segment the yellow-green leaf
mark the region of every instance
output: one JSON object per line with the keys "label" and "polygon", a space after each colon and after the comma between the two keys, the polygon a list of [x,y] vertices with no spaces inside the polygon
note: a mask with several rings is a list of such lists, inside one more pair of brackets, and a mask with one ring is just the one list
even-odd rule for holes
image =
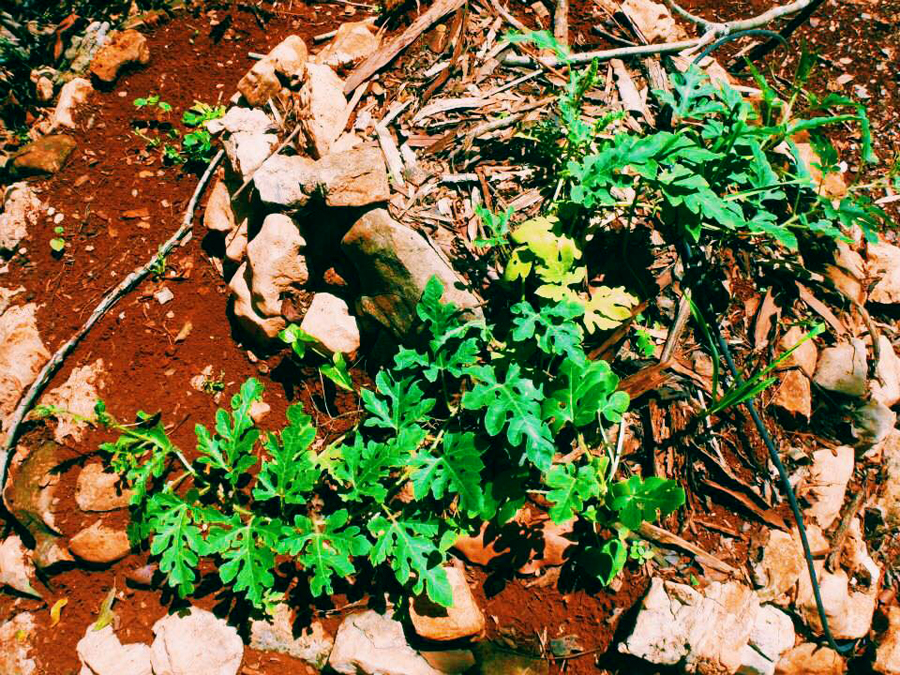
{"label": "yellow-green leaf", "polygon": [[586,303],[584,319],[586,329],[591,333],[597,330],[608,330],[614,328],[630,317],[632,310],[638,303],[638,299],[629,293],[622,287],[603,287],[593,289],[591,299]]}
{"label": "yellow-green leaf", "polygon": [[112,610],[116,595],[116,589],[114,585],[105,597],[100,606],[98,618],[94,625],[93,631],[98,631],[111,624],[115,616]]}
{"label": "yellow-green leaf", "polygon": [[61,598],[54,603],[50,610],[51,621],[50,626],[54,627],[60,622],[62,609],[66,606],[68,599],[66,598]]}

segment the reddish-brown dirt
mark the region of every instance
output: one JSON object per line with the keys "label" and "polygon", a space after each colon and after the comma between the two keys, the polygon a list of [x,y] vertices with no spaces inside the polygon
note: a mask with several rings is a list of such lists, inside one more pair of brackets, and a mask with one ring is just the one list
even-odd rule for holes
{"label": "reddish-brown dirt", "polygon": [[[96,93],[79,121],[79,148],[61,172],[47,182],[43,195],[64,218],[68,246],[61,260],[54,257],[46,243],[55,235],[49,218],[30,231],[27,251],[13,258],[6,284],[26,287],[29,297],[43,304],[38,318],[43,337],[52,351],[76,331],[102,296],[124,276],[146,260],[179,225],[197,176],[162,164],[133,133],[134,98],[156,92],[179,112],[198,99],[209,103],[228,100],[237,81],[249,67],[248,51],[265,52],[291,32],[306,39],[334,28],[343,20],[344,5],[293,4],[262,25],[251,12],[236,6],[217,11],[215,18],[233,17],[229,33],[217,43],[210,38],[210,15],[182,15],[147,32],[153,57],[150,66],[122,77],[112,91]],[[188,450],[193,447],[195,423],[210,424],[216,407],[229,399],[243,380],[254,375],[264,382],[272,411],[263,426],[278,425],[288,404],[299,400],[331,439],[355,424],[357,403],[351,396],[323,401],[319,379],[306,372],[283,377],[282,355],[262,360],[251,358],[229,324],[226,287],[204,254],[200,235],[170,255],[166,279],[144,282],[95,327],[52,381],[62,383],[73,369],[102,357],[108,375],[104,396],[112,415],[129,420],[138,409],[162,413],[175,443]],[[528,579],[492,580],[482,569],[469,570],[488,621],[488,636],[527,645],[575,634],[581,656],[551,665],[551,671],[587,675],[607,667],[612,672],[639,672],[610,655],[604,656],[620,621],[647,587],[640,569],[628,569],[618,589],[562,592],[556,583],[528,585]],[[152,641],[151,625],[177,604],[168,592],[129,585],[125,575],[147,563],[147,553],[133,555],[107,569],[73,568],[46,579],[45,602],[0,595],[0,621],[22,610],[36,610],[39,626],[36,648],[41,675],[67,675],[80,669],[75,648],[111,587],[117,588],[116,619],[121,641]],[[803,26],[794,40],[807,39],[821,50],[824,63],[813,79],[813,89],[833,87],[832,79],[845,70],[869,90],[876,151],[889,161],[900,149],[896,126],[898,53],[890,60],[880,52],[896,32],[897,2],[828,4],[817,15],[818,26]],[[683,534],[737,566],[749,555],[745,541],[738,537],[730,550],[721,549],[722,535],[743,530],[745,518],[724,505],[709,503],[696,505],[717,528],[694,521]],[[614,47],[590,30],[597,20],[590,0],[571,0],[570,37],[576,49]],[[313,672],[292,658],[246,649],[242,672],[246,675]],[[716,3],[706,0],[687,0],[684,6],[705,16],[726,19],[757,12],[769,5],[762,0]],[[61,477],[59,522],[65,534],[73,534],[93,519],[71,508],[77,464]],[[227,384],[219,400],[193,389],[189,381],[209,365]],[[94,432],[70,451],[73,459],[89,459],[103,435]],[[61,599],[68,600],[57,626],[52,627],[48,608]],[[191,599],[202,607],[215,608],[220,600],[213,591]],[[162,307],[152,296],[163,284],[173,291],[174,299]],[[536,26],[532,11],[515,3],[515,15]],[[341,612],[322,614],[327,629],[335,631]],[[788,77],[793,59],[769,58]],[[187,339],[175,344],[174,338],[189,321],[192,327]],[[146,218],[126,218],[124,212],[147,208]],[[345,603],[338,596],[332,600],[339,610]],[[47,431],[37,430],[25,442]]]}

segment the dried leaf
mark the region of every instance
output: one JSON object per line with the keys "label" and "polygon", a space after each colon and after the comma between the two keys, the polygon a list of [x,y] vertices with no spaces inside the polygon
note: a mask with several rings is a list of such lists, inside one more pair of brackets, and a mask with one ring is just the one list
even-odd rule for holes
{"label": "dried leaf", "polygon": [[50,611],[51,622],[50,625],[52,627],[56,626],[59,622],[61,618],[61,612],[68,602],[68,598],[61,598],[55,602]]}
{"label": "dried leaf", "polygon": [[112,607],[115,601],[116,593],[116,589],[114,585],[104,599],[100,606],[98,618],[94,625],[93,631],[99,631],[111,624],[115,617]]}
{"label": "dried leaf", "polygon": [[191,332],[193,327],[192,322],[188,320],[182,327],[179,332],[174,339],[175,344],[184,340],[189,336]]}

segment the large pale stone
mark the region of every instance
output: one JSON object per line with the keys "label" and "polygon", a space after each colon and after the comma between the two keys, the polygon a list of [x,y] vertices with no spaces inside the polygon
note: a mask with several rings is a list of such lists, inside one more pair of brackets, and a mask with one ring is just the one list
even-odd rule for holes
{"label": "large pale stone", "polygon": [[256,63],[237,85],[238,90],[252,107],[263,107],[271,97],[277,96],[284,86],[292,85],[304,77],[308,52],[305,44],[299,36],[291,35],[278,45],[267,55]]}
{"label": "large pale stone", "polygon": [[380,150],[373,146],[358,146],[344,152],[330,154],[318,161],[299,156],[276,155],[268,159],[254,176],[254,184],[263,203],[276,208],[298,208],[304,206],[314,197],[323,198],[326,205],[336,207],[359,207],[387,200],[390,196],[386,167]]}
{"label": "large pale stone", "polygon": [[313,157],[319,158],[327,154],[333,144],[342,133],[348,117],[347,102],[343,93],[344,83],[329,66],[310,63],[307,67],[307,78],[300,92],[300,122],[302,131],[306,138],[308,147]]}
{"label": "large pale stone", "polygon": [[355,354],[360,345],[360,334],[355,318],[349,314],[349,309],[345,301],[328,293],[320,292],[315,295],[301,323],[301,329],[313,337],[322,348],[331,353]]}
{"label": "large pale stone", "polygon": [[874,398],[853,410],[851,425],[851,431],[854,437],[859,440],[858,447],[875,445],[883,441],[896,425],[897,416],[895,412]]}
{"label": "large pale stone", "polygon": [[103,359],[98,359],[91,364],[74,368],[66,382],[50,391],[41,399],[43,404],[58,407],[63,413],[58,414],[54,437],[58,443],[63,443],[68,437],[77,442],[82,439],[89,422],[77,419],[94,420],[94,408],[104,386],[105,368]]}
{"label": "large pale stone", "polygon": [[46,206],[27,183],[21,182],[9,186],[5,191],[0,218],[0,254],[14,251],[22,240],[27,236],[29,227],[35,226],[40,218],[46,210]]}
{"label": "large pale stone", "polygon": [[147,644],[138,643],[122,644],[110,624],[99,630],[95,630],[94,625],[90,623],[84,636],[78,643],[76,649],[78,657],[83,665],[80,675],[152,675],[151,660],[151,649]]}
{"label": "large pale stone", "polygon": [[237,630],[208,611],[193,607],[187,615],[174,614],[166,616],[155,623],[153,627],[155,638],[151,648],[151,659],[154,675],[236,675],[241,667],[244,646]]}
{"label": "large pale stone", "polygon": [[338,630],[328,664],[335,671],[344,675],[357,675],[364,673],[383,675],[441,675],[440,671],[434,668],[407,643],[401,623],[388,616],[383,616],[372,610],[346,616]]}
{"label": "large pale stone", "polygon": [[263,651],[271,651],[283,653],[302,660],[320,669],[324,666],[332,649],[334,641],[325,631],[320,623],[314,621],[309,628],[305,628],[299,635],[295,636],[291,619],[291,610],[286,604],[277,604],[271,620],[254,620],[251,624],[251,648]]}
{"label": "large pale stone", "polygon": [[814,380],[815,384],[825,389],[848,396],[861,397],[866,394],[867,371],[866,344],[860,339],[854,338],[849,342],[845,342],[823,350],[819,358]]}
{"label": "large pale stone", "polygon": [[453,603],[451,607],[442,607],[432,602],[424,595],[418,596],[411,601],[409,609],[410,618],[417,634],[423,638],[436,641],[450,641],[473,636],[483,632],[485,625],[485,618],[478,606],[461,569],[454,566],[444,567],[453,592]]}
{"label": "large pale stone", "polygon": [[319,174],[319,182],[325,185],[325,201],[328,206],[337,207],[358,207],[385,201],[390,198],[390,190],[382,151],[376,146],[364,145],[339,153],[332,153],[324,157],[317,163],[316,168]]}
{"label": "large pale stone", "polygon": [[[870,629],[877,601],[879,579],[872,580],[868,588],[851,586],[849,577],[843,569],[833,572],[825,571],[824,560],[817,560],[816,564],[817,578],[829,627],[834,637],[838,639],[857,639],[865,636]],[[796,606],[807,625],[818,634],[822,634],[822,628],[808,573],[800,576],[797,593]]]}
{"label": "large pale stone", "polygon": [[826,647],[811,643],[802,643],[785,654],[776,666],[775,675],[843,675],[846,671],[846,665],[842,658],[834,651]]}
{"label": "large pale stone", "polygon": [[316,63],[326,65],[336,70],[355,66],[378,49],[380,42],[379,38],[373,34],[369,24],[365,22],[346,22],[339,27],[336,34],[332,40],[315,58]]}
{"label": "large pale stone", "polygon": [[[808,377],[812,378],[815,372],[818,358],[818,351],[814,341],[810,339],[799,345],[779,366],[779,370],[797,367]],[[797,345],[805,335],[805,331],[798,326],[793,326],[781,337],[780,346],[784,351]]]}
{"label": "large pale stone", "polygon": [[130,553],[131,547],[127,533],[123,530],[115,529],[104,525],[101,520],[97,520],[89,527],[81,531],[70,540],[69,545],[71,552],[79,558],[88,562],[103,564],[111,563],[121,559]]}
{"label": "large pale stone", "polygon": [[0,544],[0,586],[8,586],[21,593],[40,597],[39,593],[34,589],[32,582],[35,577],[35,571],[32,559],[31,551],[24,546],[19,536],[11,533]]}
{"label": "large pale stone", "polygon": [[881,444],[882,462],[883,469],[885,476],[885,480],[881,488],[882,492],[877,502],[878,506],[882,511],[885,522],[891,529],[900,527],[900,430],[893,430]]}
{"label": "large pale stone", "polygon": [[150,50],[145,36],[135,30],[126,30],[121,32],[114,33],[109,41],[101,47],[92,60],[90,67],[91,74],[104,84],[110,84],[115,81],[124,68],[136,65],[146,65],[150,59]]}
{"label": "large pale stone", "polygon": [[822,530],[827,530],[840,514],[848,483],[854,471],[854,449],[848,445],[834,449],[826,448],[814,452],[808,480],[809,492],[805,498],[812,504],[805,512],[807,516],[813,518]]}
{"label": "large pale stone", "polygon": [[277,135],[269,133],[247,132],[235,132],[223,141],[224,148],[234,171],[246,180],[266,161],[278,143]]}
{"label": "large pale stone", "polygon": [[28,612],[22,612],[0,626],[0,673],[12,675],[35,675],[37,671],[37,664],[32,657],[32,643],[37,633],[37,627],[33,615]]}
{"label": "large pale stone", "polygon": [[878,280],[869,293],[869,300],[876,303],[893,304],[900,302],[900,247],[887,243],[883,239],[876,243],[867,244],[867,255],[868,263],[867,268],[868,276]]}
{"label": "large pale stone", "polygon": [[872,399],[889,408],[894,406],[900,399],[900,361],[890,340],[885,335],[879,335],[878,340],[880,357],[876,365],[876,377],[871,383]]}
{"label": "large pale stone", "polygon": [[225,255],[227,259],[237,264],[241,264],[245,257],[248,244],[248,232],[249,224],[245,218],[236,228],[226,235],[226,246]]}
{"label": "large pale stone", "polygon": [[633,632],[619,647],[620,651],[660,665],[681,665],[686,672],[707,675],[741,672],[772,674],[781,653],[794,644],[793,627],[789,617],[772,607],[761,607],[757,596],[748,588],[736,582],[710,584],[702,594],[688,586],[654,578],[641,606]]}
{"label": "large pale stone", "polygon": [[342,240],[342,247],[357,268],[364,294],[358,300],[358,309],[402,337],[409,331],[416,319],[415,309],[430,278],[435,275],[444,285],[443,300],[478,314],[478,299],[469,292],[456,287],[462,283],[459,277],[419,233],[394,221],[385,209],[377,209],[367,213],[355,223]]}
{"label": "large pale stone", "polygon": [[56,107],[50,119],[50,130],[52,131],[62,127],[75,129],[74,114],[88,99],[93,90],[90,81],[84,78],[77,77],[62,85]]}
{"label": "large pale stone", "polygon": [[205,126],[210,133],[217,134],[223,131],[230,133],[236,133],[240,132],[247,133],[261,134],[275,130],[275,122],[262,110],[235,106],[228,109],[223,117],[206,121]]}
{"label": "large pale stone", "polygon": [[37,308],[35,304],[9,307],[0,314],[0,426],[0,438],[5,439],[9,417],[13,412],[25,388],[31,385],[44,363],[50,358],[50,354],[44,345],[38,331],[35,315]]}
{"label": "large pale stone", "polygon": [[11,157],[11,165],[16,176],[43,176],[55,174],[63,167],[66,161],[77,146],[76,140],[71,136],[64,134],[55,134],[41,137],[25,146]]}
{"label": "large pale stone", "polygon": [[262,59],[256,63],[250,69],[238,83],[237,88],[248,104],[255,107],[265,106],[268,100],[278,95],[282,88],[281,82],[275,69],[275,65],[270,59]]}
{"label": "large pale stone", "polygon": [[645,0],[625,0],[620,7],[636,24],[648,42],[670,42],[685,39],[685,32],[677,23],[664,4]]}
{"label": "large pale stone", "polygon": [[776,391],[772,404],[792,415],[799,415],[809,420],[812,409],[812,396],[810,380],[800,369],[792,369],[787,371],[780,376],[781,382]]}
{"label": "large pale stone", "polygon": [[278,154],[269,158],[255,174],[253,181],[263,203],[275,207],[299,208],[307,204],[311,196],[319,189],[318,178],[315,169],[316,162],[306,157]]}
{"label": "large pale stone", "polygon": [[764,550],[762,560],[754,569],[757,583],[763,587],[758,590],[758,595],[762,601],[776,601],[786,594],[797,582],[801,574],[806,568],[802,548],[797,538],[780,530],[774,529],[769,532],[769,538]]}
{"label": "large pale stone", "polygon": [[211,191],[204,214],[204,225],[208,230],[229,233],[236,227],[235,216],[231,204],[231,198],[227,186],[223,180],[219,179],[215,183]]}
{"label": "large pale stone", "polygon": [[303,253],[306,243],[297,226],[291,218],[282,214],[271,214],[266,217],[259,232],[247,245],[247,257],[251,292],[253,304],[258,313],[267,317],[280,316],[283,296],[289,291],[303,287],[308,282],[308,271]]}
{"label": "large pale stone", "polygon": [[127,507],[133,491],[123,485],[122,477],[118,474],[106,472],[102,464],[94,462],[86,465],[78,475],[75,494],[75,500],[81,510],[88,512],[105,512]]}
{"label": "large pale stone", "polygon": [[267,317],[260,314],[254,307],[250,290],[250,272],[248,264],[244,262],[234,274],[229,284],[234,300],[233,310],[236,318],[243,329],[260,344],[264,346],[271,344],[277,337],[279,332],[287,325],[282,317]]}

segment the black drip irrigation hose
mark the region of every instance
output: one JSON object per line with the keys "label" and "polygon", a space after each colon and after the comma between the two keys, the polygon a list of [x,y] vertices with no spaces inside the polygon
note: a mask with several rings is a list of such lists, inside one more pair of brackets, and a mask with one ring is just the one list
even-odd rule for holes
{"label": "black drip irrigation hose", "polygon": [[787,48],[788,42],[783,36],[776,32],[763,29],[747,29],[745,30],[736,31],[718,39],[701,52],[693,61],[693,64],[697,64],[712,53],[725,44],[747,36],[761,36],[769,38],[770,41],[777,41]]}
{"label": "black drip irrigation hose", "polygon": [[[748,410],[758,432],[767,448],[769,456],[779,475],[783,493],[787,498],[793,515],[797,525],[816,604],[817,611],[825,638],[830,648],[841,654],[849,653],[856,644],[855,640],[842,645],[837,644],[830,629],[823,602],[802,513],[790,482],[789,475],[779,455],[778,451],[755,406],[755,395],[742,403]],[[697,306],[704,321],[710,326],[736,386],[741,386],[744,382],[737,368],[727,343],[723,337],[717,321],[708,321],[706,307],[698,302]],[[684,249],[682,256],[687,265],[691,259],[691,249],[687,243],[683,242]]]}

